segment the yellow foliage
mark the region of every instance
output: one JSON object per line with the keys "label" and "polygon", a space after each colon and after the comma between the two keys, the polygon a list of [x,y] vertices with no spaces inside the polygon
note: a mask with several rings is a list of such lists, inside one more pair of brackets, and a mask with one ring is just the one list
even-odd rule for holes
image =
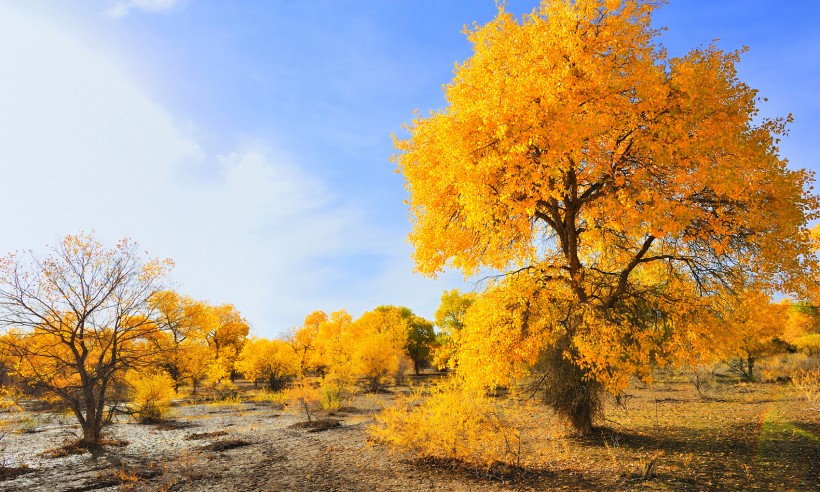
{"label": "yellow foliage", "polygon": [[136,371],[129,371],[125,379],[130,389],[131,400],[134,406],[134,414],[139,421],[146,422],[161,420],[165,415],[170,407],[171,400],[176,396],[173,379],[166,372],[152,372],[144,373]]}
{"label": "yellow foliage", "polygon": [[810,356],[820,355],[820,333],[804,335],[793,340],[794,346],[800,351],[805,353]]}
{"label": "yellow foliage", "polygon": [[288,339],[292,349],[297,356],[300,373],[304,373],[309,370],[313,370],[321,366],[316,353],[316,344],[317,338],[323,325],[327,324],[328,318],[326,314],[322,311],[315,311],[306,316],[303,326],[293,330]]}
{"label": "yellow foliage", "polygon": [[297,355],[285,341],[276,339],[272,340],[261,338],[251,338],[246,342],[241,351],[236,367],[248,380],[255,381],[261,379],[265,380],[267,388],[272,391],[281,390],[289,379],[296,376],[300,371],[300,361]]}
{"label": "yellow foliage", "polygon": [[329,379],[323,379],[318,389],[319,397],[319,403],[322,409],[327,412],[336,412],[349,402],[353,392],[349,386],[346,386],[335,380]]}
{"label": "yellow foliage", "polygon": [[358,341],[354,354],[355,367],[356,373],[367,380],[369,391],[377,391],[392,377],[399,371],[400,363],[399,354],[395,351],[388,334],[372,333]]}
{"label": "yellow foliage", "polygon": [[504,463],[519,466],[526,465],[531,452],[528,436],[530,430],[525,417],[528,408],[507,401],[487,397],[484,393],[471,391],[452,379],[432,389],[430,395],[426,397],[420,389],[410,396],[397,401],[395,406],[385,408],[376,418],[377,424],[367,429],[374,437],[396,449],[409,450],[421,457],[457,460],[470,466],[489,467],[496,463]]}
{"label": "yellow foliage", "polygon": [[351,333],[352,317],[344,310],[339,310],[331,314],[328,320],[320,325],[315,342],[315,365],[323,375],[325,379],[333,380],[342,385],[349,385],[355,382],[355,374],[352,361],[353,343],[353,337]]}
{"label": "yellow foliage", "polygon": [[759,286],[802,294],[816,264],[806,221],[817,218],[819,201],[811,191],[812,173],[788,168],[777,147],[791,117],[759,120],[757,92],[736,77],[741,51],[725,52],[713,45],[695,49],[681,58],[669,58],[649,20],[660,2],[580,0],[543,1],[531,14],[518,18],[503,9],[491,23],[468,30],[473,56],[457,66],[453,80],[445,89],[447,108],[412,120],[406,139],[395,139],[395,162],[406,179],[413,228],[409,236],[417,271],[433,276],[451,266],[471,275],[485,269],[504,273],[506,279],[490,284],[485,301],[477,300],[457,341],[458,368],[481,373],[478,379],[492,386],[524,375],[546,346],[560,344],[564,357],[580,368],[581,380],[595,380],[616,393],[636,374],[649,380],[649,366],[678,360],[713,343],[704,322],[711,298],[749,271]]}

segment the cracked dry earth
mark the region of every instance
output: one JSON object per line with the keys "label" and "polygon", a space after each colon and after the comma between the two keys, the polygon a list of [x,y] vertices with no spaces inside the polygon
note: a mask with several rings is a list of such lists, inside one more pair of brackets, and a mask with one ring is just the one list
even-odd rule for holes
{"label": "cracked dry earth", "polygon": [[131,422],[116,423],[107,428],[107,438],[128,442],[107,447],[104,455],[95,459],[87,453],[54,458],[42,456],[43,451],[56,449],[76,439],[79,430],[69,417],[46,417],[33,433],[7,435],[0,450],[9,466],[29,465],[31,472],[0,482],[0,491],[80,492],[96,490],[250,491],[255,490],[287,491],[492,490],[497,488],[467,483],[458,475],[448,476],[413,466],[399,456],[389,454],[388,449],[368,444],[366,428],[392,395],[362,395],[355,400],[354,405],[333,416],[342,422],[340,426],[319,432],[289,427],[304,420],[304,416],[285,413],[268,403],[255,402],[183,405],[174,408],[171,423],[163,425],[141,425]]}

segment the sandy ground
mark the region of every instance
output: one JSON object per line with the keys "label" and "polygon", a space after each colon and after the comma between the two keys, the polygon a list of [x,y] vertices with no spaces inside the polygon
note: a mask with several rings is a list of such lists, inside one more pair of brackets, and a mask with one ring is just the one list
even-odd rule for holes
{"label": "sandy ground", "polygon": [[553,420],[542,424],[547,452],[544,468],[531,474],[490,476],[433,462],[417,463],[408,455],[391,453],[387,448],[369,443],[366,428],[374,422],[374,416],[407,388],[392,388],[390,394],[358,394],[348,407],[334,415],[342,425],[320,432],[291,427],[305,420],[302,415],[288,413],[269,402],[248,402],[229,404],[185,404],[174,407],[167,425],[142,425],[124,419],[106,428],[108,439],[127,441],[126,445],[107,447],[107,454],[94,460],[88,453],[61,457],[46,457],[42,454],[76,440],[80,432],[72,417],[26,413],[19,423],[28,433],[8,432],[0,442],[0,456],[6,467],[29,466],[31,472],[0,481],[0,491],[50,492],[127,491],[431,491],[477,492],[507,490],[820,490],[820,411],[810,409],[792,387],[783,385],[728,386],[708,400],[699,399],[689,384],[677,383],[633,390],[627,408],[609,408],[606,430],[596,437],[580,440],[558,433],[550,438],[548,429],[561,429]]}
{"label": "sandy ground", "polygon": [[[339,427],[319,432],[289,427],[304,420],[304,416],[287,413],[266,402],[247,402],[236,404],[199,404],[174,407],[171,419],[180,425],[143,425],[125,421],[106,427],[106,437],[126,441],[128,445],[108,447],[106,454],[96,459],[87,454],[53,458],[43,457],[44,451],[58,448],[77,439],[79,428],[69,417],[40,415],[34,432],[6,435],[3,455],[8,466],[29,465],[33,471],[0,483],[0,491],[48,491],[75,492],[97,490],[245,491],[251,490],[315,491],[440,490],[496,490],[504,483],[472,483],[449,471],[415,467],[400,456],[391,454],[383,447],[369,445],[365,428],[373,422],[373,416],[392,395],[363,395],[354,400],[354,404],[333,416],[342,422]],[[243,446],[221,451],[207,449],[210,445],[242,441]],[[203,434],[224,433],[203,438]]]}

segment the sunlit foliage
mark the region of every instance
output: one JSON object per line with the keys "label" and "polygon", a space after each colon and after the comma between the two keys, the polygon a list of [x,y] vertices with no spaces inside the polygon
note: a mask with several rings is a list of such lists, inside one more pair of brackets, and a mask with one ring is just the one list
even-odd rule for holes
{"label": "sunlit foliage", "polygon": [[[407,128],[410,137],[396,140],[398,168],[407,181],[416,269],[431,276],[450,265],[469,275],[486,268],[507,274],[489,285],[488,298],[462,331],[458,368],[474,367],[484,382],[497,383],[518,371],[527,372],[552,360],[554,372],[573,378],[568,387],[588,395],[604,388],[617,394],[635,373],[648,378],[647,365],[680,359],[684,348],[698,343],[699,313],[710,308],[709,296],[717,295],[743,273],[758,286],[797,291],[813,263],[806,221],[815,218],[819,201],[808,191],[812,176],[806,170],[789,170],[777,150],[790,118],[759,119],[757,92],[736,78],[741,51],[725,52],[713,45],[695,49],[681,58],[669,58],[656,40],[660,32],[650,26],[650,15],[660,4],[643,0],[546,1],[520,20],[502,8],[492,22],[468,31],[474,55],[456,67],[454,79],[446,88],[447,108],[417,118]],[[580,432],[590,432],[597,397],[569,409],[560,407]]]}
{"label": "sunlit foliage", "polygon": [[262,338],[250,338],[244,345],[240,353],[236,366],[246,379],[252,381],[263,380],[267,389],[271,391],[280,391],[285,387],[286,383],[299,374],[300,370],[299,359],[286,341],[276,339],[270,340]]}
{"label": "sunlit foliage", "polygon": [[498,462],[520,466],[525,465],[530,452],[524,409],[511,404],[506,400],[490,398],[483,394],[467,390],[454,379],[433,389],[428,397],[418,393],[399,399],[395,405],[387,408],[377,417],[377,424],[369,428],[371,435],[394,448],[411,450],[420,457],[456,460],[464,464],[481,468],[486,468]]}
{"label": "sunlit foliage", "polygon": [[0,259],[0,324],[17,329],[12,336],[3,337],[3,350],[18,361],[17,370],[19,376],[52,392],[71,408],[82,428],[84,444],[91,449],[99,444],[107,393],[128,368],[137,368],[146,363],[156,352],[156,346],[149,342],[161,328],[155,321],[156,305],[151,300],[161,288],[161,282],[171,265],[170,261],[144,260],[135,243],[124,239],[109,249],[89,235],[66,236],[46,257],[33,254],[10,255]]}
{"label": "sunlit foliage", "polygon": [[137,420],[143,423],[152,423],[163,419],[169,410],[171,401],[176,395],[174,387],[175,382],[166,372],[144,371],[131,370],[126,375],[125,380],[128,385],[133,414]]}

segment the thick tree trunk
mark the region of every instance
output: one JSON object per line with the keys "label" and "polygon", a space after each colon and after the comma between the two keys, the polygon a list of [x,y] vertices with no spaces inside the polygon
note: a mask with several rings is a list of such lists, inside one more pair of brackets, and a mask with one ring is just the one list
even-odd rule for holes
{"label": "thick tree trunk", "polygon": [[593,426],[593,416],[598,410],[599,404],[597,395],[592,396],[595,390],[591,387],[591,382],[582,380],[574,382],[578,388],[582,388],[582,395],[575,403],[570,412],[569,418],[573,428],[576,432],[582,435],[588,435],[592,432]]}
{"label": "thick tree trunk", "polygon": [[592,432],[594,420],[602,413],[602,399],[604,390],[601,384],[587,377],[587,373],[572,361],[564,357],[564,351],[572,351],[569,337],[565,336],[552,347],[545,350],[534,370],[535,377],[532,389],[537,391],[542,395],[543,401],[559,415],[566,418],[577,433],[581,435],[587,435]]}

